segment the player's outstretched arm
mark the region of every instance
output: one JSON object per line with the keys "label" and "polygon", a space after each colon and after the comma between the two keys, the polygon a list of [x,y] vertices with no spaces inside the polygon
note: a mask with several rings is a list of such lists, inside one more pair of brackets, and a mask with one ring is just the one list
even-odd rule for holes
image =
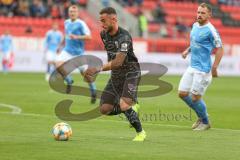
{"label": "player's outstretched arm", "polygon": [[107,71],[121,67],[125,59],[126,55],[127,54],[121,53],[117,53],[115,59],[112,60],[105,64],[101,67],[97,68],[89,68],[85,71],[83,75],[84,75],[84,79],[88,82],[91,82],[95,80],[95,75],[100,72],[103,71]]}
{"label": "player's outstretched arm", "polygon": [[121,67],[125,59],[126,55],[127,54],[121,53],[117,53],[116,56],[116,58],[111,61],[110,61],[106,64],[103,65],[101,69],[101,71],[106,71],[119,68],[120,67]]}
{"label": "player's outstretched arm", "polygon": [[221,48],[217,48],[215,56],[215,58],[214,62],[212,66],[212,76],[214,77],[218,77],[217,68],[222,58],[223,54],[223,47],[219,47]]}
{"label": "player's outstretched arm", "polygon": [[117,68],[121,67],[125,59],[126,55],[123,53],[117,53],[115,59],[112,60],[102,66],[103,67],[97,68],[88,68],[85,72],[85,74],[93,76],[94,75],[99,72],[104,71],[108,71],[113,69],[117,69]]}

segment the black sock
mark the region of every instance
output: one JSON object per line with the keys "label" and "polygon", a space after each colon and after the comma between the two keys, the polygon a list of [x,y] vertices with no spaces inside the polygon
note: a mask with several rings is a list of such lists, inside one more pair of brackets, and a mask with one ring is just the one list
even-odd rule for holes
{"label": "black sock", "polygon": [[127,118],[132,126],[135,128],[136,132],[141,132],[142,130],[142,128],[141,123],[137,114],[131,107],[130,109],[129,109],[126,111],[124,113]]}
{"label": "black sock", "polygon": [[113,110],[107,115],[117,115],[122,113],[121,109],[119,104],[115,104],[117,105],[114,105]]}

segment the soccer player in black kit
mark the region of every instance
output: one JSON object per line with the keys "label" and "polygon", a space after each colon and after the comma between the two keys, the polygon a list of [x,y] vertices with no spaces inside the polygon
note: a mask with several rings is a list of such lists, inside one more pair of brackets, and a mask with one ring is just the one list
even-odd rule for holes
{"label": "soccer player in black kit", "polygon": [[103,30],[101,33],[101,37],[107,52],[108,59],[108,63],[99,68],[88,68],[84,74],[86,78],[93,77],[98,73],[102,71],[106,71],[111,70],[111,77],[108,82],[102,94],[100,104],[100,112],[105,115],[117,115],[123,112],[127,118],[132,126],[136,129],[137,134],[133,141],[144,141],[146,137],[146,133],[143,129],[137,113],[138,108],[137,99],[137,93],[139,81],[141,76],[141,72],[138,60],[134,54],[131,35],[127,31],[120,27],[118,25],[117,15],[115,9],[111,7],[106,7],[100,11],[100,20]]}

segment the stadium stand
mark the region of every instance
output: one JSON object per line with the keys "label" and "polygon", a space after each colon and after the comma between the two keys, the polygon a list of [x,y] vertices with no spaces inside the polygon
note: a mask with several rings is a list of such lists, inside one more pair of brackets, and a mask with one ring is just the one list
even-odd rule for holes
{"label": "stadium stand", "polygon": [[[51,28],[51,24],[56,21],[59,23],[61,31],[63,28],[63,24],[64,20],[67,16],[66,10],[72,2],[81,6],[80,18],[87,22],[91,30],[94,37],[93,40],[86,44],[87,50],[102,50],[103,48],[99,35],[100,28],[98,24],[98,20],[93,17],[87,10],[87,6],[88,0],[70,0],[72,1],[48,0],[41,1],[39,0],[34,0],[32,3],[27,0],[2,0],[0,3],[0,30],[1,34],[4,30],[9,30],[13,36],[24,36],[43,37],[48,29]],[[148,20],[148,29],[149,35],[147,39],[143,39],[148,43],[148,52],[180,52],[187,46],[188,36],[186,36],[195,20],[196,11],[198,4],[202,1],[188,0],[181,1],[151,0],[117,0],[123,6],[125,11],[129,12],[137,17],[140,10],[144,12]],[[240,12],[239,1],[210,0],[209,3],[212,3],[214,7],[214,16],[211,20],[218,30],[224,42],[230,44],[235,44],[240,42],[240,27],[239,29]],[[179,30],[180,29],[185,28],[183,31]],[[142,39],[138,37],[134,37],[137,39]],[[181,34],[182,31],[187,33]],[[181,18],[181,22],[177,20]],[[162,15],[161,19],[158,18]]]}
{"label": "stadium stand", "polygon": [[[148,0],[144,0],[141,6],[136,5],[132,6],[125,7],[125,10],[137,16],[138,10],[144,10],[145,14],[151,13],[157,8],[156,6],[160,5],[162,9],[165,13],[165,21],[169,35],[170,39],[169,38],[162,40],[163,39],[157,40],[149,40],[149,51],[160,52],[164,51],[168,52],[174,50],[171,49],[172,45],[171,41],[176,44],[174,52],[177,52],[187,44],[183,43],[186,39],[186,37],[178,34],[173,33],[176,26],[176,22],[179,17],[183,19],[184,23],[187,27],[191,27],[195,20],[196,10],[198,5],[202,1],[168,1]],[[224,3],[224,1],[217,1],[211,0],[213,1],[208,2],[213,4],[214,15],[211,21],[218,30],[224,42],[230,44],[239,43],[240,39],[240,29],[238,24],[240,19],[240,6],[230,6],[233,5],[238,4],[239,1],[233,1]],[[148,21],[150,22],[148,27],[149,35],[153,35],[160,38],[159,34],[161,29],[162,23],[155,23],[158,21],[153,20],[151,16]],[[169,49],[164,49],[167,42]],[[181,47],[179,47],[179,44],[182,44]],[[154,47],[151,45],[158,45]]]}

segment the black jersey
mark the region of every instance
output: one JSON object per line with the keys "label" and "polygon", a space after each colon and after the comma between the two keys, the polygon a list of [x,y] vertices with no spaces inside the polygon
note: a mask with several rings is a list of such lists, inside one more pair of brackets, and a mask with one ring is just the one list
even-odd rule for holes
{"label": "black jersey", "polygon": [[113,36],[109,35],[109,33],[102,31],[100,34],[106,50],[107,51],[108,61],[115,59],[116,55],[116,53],[126,54],[126,57],[124,61],[122,66],[117,69],[112,70],[112,76],[124,76],[129,72],[140,71],[138,60],[133,51],[132,37],[131,36],[128,31],[120,27],[119,26],[117,33]]}

